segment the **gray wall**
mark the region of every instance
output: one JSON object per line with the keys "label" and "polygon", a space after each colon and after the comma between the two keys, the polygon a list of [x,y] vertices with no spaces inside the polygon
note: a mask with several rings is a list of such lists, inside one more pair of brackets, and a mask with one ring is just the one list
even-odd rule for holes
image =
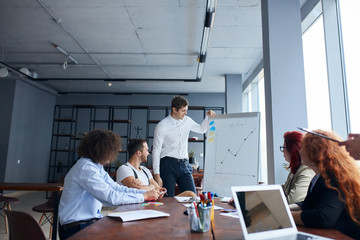
{"label": "gray wall", "polygon": [[2,114],[1,113],[0,136],[0,181],[5,181],[6,160],[7,158],[9,143],[10,133],[10,129],[12,116],[12,112],[14,97],[15,85],[15,81],[10,80],[6,79],[1,79],[0,84],[0,106]]}
{"label": "gray wall", "polygon": [[[12,114],[4,114],[11,117],[11,122],[7,120],[6,124],[1,124],[2,127],[11,131],[8,139],[7,157],[2,159],[6,159],[6,171],[4,181],[13,182],[47,182],[48,165],[49,161],[51,136],[53,117],[53,111],[56,100],[55,96],[19,80],[15,80],[10,85],[15,84],[15,88],[12,88],[7,94],[12,95],[13,99]],[[6,136],[1,135],[1,142],[6,141]],[[5,164],[2,162],[2,166]]]}
{"label": "gray wall", "polygon": [[238,113],[242,112],[242,94],[243,90],[242,81],[242,75],[240,74],[227,74],[225,84],[226,82],[226,113]]}

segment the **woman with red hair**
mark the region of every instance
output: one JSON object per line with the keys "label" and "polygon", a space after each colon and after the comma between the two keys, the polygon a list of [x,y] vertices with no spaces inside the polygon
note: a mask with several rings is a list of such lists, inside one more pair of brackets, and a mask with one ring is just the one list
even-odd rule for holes
{"label": "woman with red hair", "polygon": [[287,168],[290,172],[285,183],[282,186],[286,197],[289,204],[298,202],[303,201],[305,197],[311,180],[315,174],[313,170],[301,163],[301,160],[299,152],[301,147],[301,143],[303,136],[302,132],[294,131],[289,131],[284,134],[284,144],[280,147],[280,151],[282,151],[285,159],[289,164]]}
{"label": "woman with red hair", "polygon": [[[304,201],[300,203],[289,205],[296,224],[303,225],[314,228],[334,228],[356,239],[360,239],[360,175],[354,159],[350,156],[345,147],[341,146],[336,142],[308,132],[303,139],[300,153],[302,162],[314,170],[316,175],[311,182],[309,188],[307,195]],[[317,129],[316,133],[341,141],[335,134]]]}

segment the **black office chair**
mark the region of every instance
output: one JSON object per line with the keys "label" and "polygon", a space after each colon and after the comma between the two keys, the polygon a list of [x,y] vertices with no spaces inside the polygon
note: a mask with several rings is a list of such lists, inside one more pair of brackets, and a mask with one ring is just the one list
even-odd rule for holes
{"label": "black office chair", "polygon": [[[39,225],[42,226],[47,223],[50,223],[49,239],[51,239],[53,226],[53,222],[55,205],[55,201],[56,193],[54,192],[52,192],[50,198],[44,203],[33,207],[32,210],[36,212],[42,213],[42,215],[39,221]],[[57,182],[58,183],[64,183],[64,178],[66,177],[62,176]],[[61,193],[58,193],[58,197],[60,200]]]}
{"label": "black office chair", "polygon": [[9,226],[9,240],[46,240],[46,238],[40,226],[37,222],[32,216],[27,213],[18,211],[13,211],[5,210],[5,212],[8,218]]}
{"label": "black office chair", "polygon": [[16,198],[12,197],[8,197],[1,195],[0,196],[0,203],[4,203],[2,204],[4,205],[0,206],[0,214],[3,218],[4,216],[5,224],[5,229],[6,235],[8,232],[7,221],[7,217],[5,211],[6,210],[7,210],[11,211],[11,207],[10,203],[12,203],[16,204],[20,202],[20,200]]}
{"label": "black office chair", "polygon": [[33,207],[32,210],[36,212],[42,213],[42,215],[38,223],[39,223],[40,226],[42,226],[48,222],[50,225],[49,238],[50,240],[52,235],[53,221],[55,205],[55,194],[53,191],[49,199],[44,203]]}

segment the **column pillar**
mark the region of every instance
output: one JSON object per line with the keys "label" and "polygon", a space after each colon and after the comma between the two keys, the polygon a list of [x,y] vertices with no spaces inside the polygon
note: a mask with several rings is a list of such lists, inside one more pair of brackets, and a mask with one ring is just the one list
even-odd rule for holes
{"label": "column pillar", "polygon": [[228,113],[238,113],[242,112],[242,78],[241,74],[226,74],[225,77],[225,95],[226,99],[225,104],[225,112]]}
{"label": "column pillar", "polygon": [[283,166],[284,160],[283,154],[279,151],[279,146],[283,144],[283,132],[297,130],[297,127],[307,127],[307,115],[303,56],[300,5],[299,1],[280,0],[274,1],[262,0],[262,21],[264,72],[266,119],[267,151],[268,173],[268,184],[282,184],[286,179],[288,172],[284,170]]}

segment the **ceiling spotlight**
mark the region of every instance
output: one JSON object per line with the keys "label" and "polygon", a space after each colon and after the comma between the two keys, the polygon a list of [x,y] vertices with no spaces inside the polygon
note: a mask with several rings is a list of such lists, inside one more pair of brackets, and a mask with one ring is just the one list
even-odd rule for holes
{"label": "ceiling spotlight", "polygon": [[8,76],[9,72],[6,68],[0,68],[0,77],[4,78],[4,77]]}
{"label": "ceiling spotlight", "polygon": [[63,63],[63,69],[66,70],[68,65],[67,60]]}
{"label": "ceiling spotlight", "polygon": [[19,73],[20,72],[32,78],[37,78],[38,76],[38,74],[36,72],[32,71],[31,71],[27,68],[25,67],[23,67],[19,69]]}
{"label": "ceiling spotlight", "polygon": [[111,81],[110,83],[109,81],[108,86],[111,87],[112,85]]}
{"label": "ceiling spotlight", "polygon": [[19,69],[19,71],[29,76],[30,74],[30,72],[28,68],[24,67],[23,67]]}

